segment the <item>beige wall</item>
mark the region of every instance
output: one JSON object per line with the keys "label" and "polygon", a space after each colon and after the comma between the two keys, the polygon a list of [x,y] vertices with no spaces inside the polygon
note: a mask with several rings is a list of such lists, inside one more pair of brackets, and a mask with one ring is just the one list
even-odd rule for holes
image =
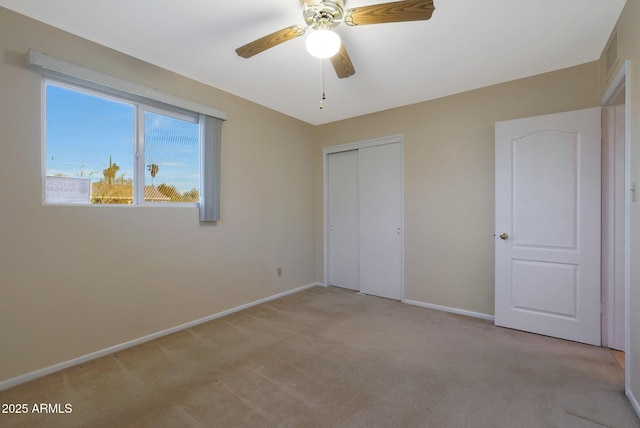
{"label": "beige wall", "polygon": [[[494,210],[494,123],[498,121],[597,106],[599,101],[598,62],[587,64],[422,103],[321,126],[316,129],[316,217],[322,219],[322,147],[397,134],[404,134],[405,238],[405,299],[486,314],[494,314],[493,236]],[[322,223],[316,222],[317,271],[322,273]]]}
{"label": "beige wall", "polygon": [[[57,30],[0,8],[0,177],[3,189],[0,193],[0,381],[55,364],[314,282],[315,277],[314,218],[314,155],[311,126],[246,101]],[[229,120],[223,124],[222,175],[222,219],[217,226],[200,226],[197,208],[60,207],[42,206],[40,118],[40,76],[24,67],[24,55],[29,48],[229,112]],[[283,267],[283,277],[276,277],[277,267]]]}
{"label": "beige wall", "polygon": [[[628,0],[617,25],[618,43],[620,65],[625,60],[629,60],[629,71],[627,77],[627,84],[631,92],[627,98],[629,123],[629,147],[630,183],[636,182],[640,198],[640,75],[637,71],[640,63],[640,0]],[[631,202],[629,215],[630,227],[630,296],[628,304],[630,309],[629,314],[630,319],[627,374],[630,379],[629,389],[633,398],[636,411],[640,411],[638,404],[640,397],[640,310],[640,250],[640,202]],[[606,81],[602,72],[603,79],[601,88],[603,96],[607,89],[611,79],[616,74],[615,70]],[[604,70],[604,55],[601,59],[601,69]]]}

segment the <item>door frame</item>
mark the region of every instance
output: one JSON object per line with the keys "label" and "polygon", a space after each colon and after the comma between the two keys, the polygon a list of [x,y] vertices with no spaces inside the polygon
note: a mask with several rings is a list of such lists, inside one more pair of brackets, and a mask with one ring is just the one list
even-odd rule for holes
{"label": "door frame", "polygon": [[[631,188],[630,183],[630,159],[629,155],[630,147],[630,99],[629,70],[629,60],[623,62],[617,73],[613,78],[601,100],[600,104],[603,108],[612,107],[617,97],[624,91],[625,99],[625,140],[624,161],[625,191],[624,222],[625,233],[624,240],[624,266],[625,330],[625,361],[626,367],[629,367],[629,343],[630,337],[629,332],[630,326],[629,309],[630,269],[630,260],[629,243],[630,237],[629,220]],[[602,309],[603,315],[602,326],[603,330],[612,324],[614,320],[613,308],[604,303]],[[630,381],[630,371],[628,368],[625,372],[625,392],[629,395]],[[602,291],[603,295],[613,292],[610,288],[608,283],[603,278],[602,287]],[[604,261],[606,256],[603,252],[602,257]],[[609,344],[602,343],[604,347]],[[605,245],[603,241],[603,250]]]}
{"label": "door frame", "polygon": [[401,231],[400,235],[401,241],[401,276],[400,280],[401,288],[401,297],[400,301],[404,301],[405,296],[404,289],[404,141],[403,133],[389,136],[372,139],[356,142],[323,147],[323,250],[323,286],[329,287],[329,261],[330,241],[329,210],[328,203],[329,199],[328,186],[328,155],[334,153],[390,144],[399,143],[402,157],[401,166],[401,223],[400,227]]}

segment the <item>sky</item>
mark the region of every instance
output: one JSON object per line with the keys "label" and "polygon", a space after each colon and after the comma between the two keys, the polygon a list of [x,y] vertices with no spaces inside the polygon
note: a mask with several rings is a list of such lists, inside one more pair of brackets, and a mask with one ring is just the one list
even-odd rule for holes
{"label": "sky", "polygon": [[[135,125],[136,105],[98,96],[47,83],[46,140],[47,175],[62,175],[70,177],[87,177],[96,182],[104,178],[103,171],[110,166],[110,161],[120,166],[115,178],[134,179]],[[199,125],[153,112],[144,111],[144,151],[145,185],[157,185],[164,183],[178,187],[179,192],[185,192],[194,188],[199,189],[200,166],[199,161]],[[152,177],[148,167],[153,164],[158,165],[156,177]]]}

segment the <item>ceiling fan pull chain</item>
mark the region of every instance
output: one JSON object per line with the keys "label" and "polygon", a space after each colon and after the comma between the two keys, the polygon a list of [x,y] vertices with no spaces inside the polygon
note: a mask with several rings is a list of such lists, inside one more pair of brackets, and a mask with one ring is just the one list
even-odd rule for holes
{"label": "ceiling fan pull chain", "polygon": [[325,90],[324,71],[324,61],[321,60],[321,68],[322,88],[322,97],[320,101],[320,108],[322,111],[323,107],[323,103],[326,97],[325,94]]}

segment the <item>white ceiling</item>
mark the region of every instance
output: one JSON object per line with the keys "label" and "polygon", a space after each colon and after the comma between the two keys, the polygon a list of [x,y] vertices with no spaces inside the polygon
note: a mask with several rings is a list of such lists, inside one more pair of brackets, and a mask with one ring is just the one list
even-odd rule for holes
{"label": "white ceiling", "polygon": [[[627,0],[434,0],[436,9],[431,20],[352,27],[342,24],[336,30],[343,39],[356,70],[355,75],[345,79],[337,79],[329,61],[316,60],[305,51],[305,35],[247,59],[235,55],[236,48],[265,35],[293,24],[304,24],[300,0],[188,0],[0,0],[0,5],[85,38],[210,85],[312,124],[321,124],[436,98],[515,79],[564,68],[598,59]],[[345,0],[345,8],[381,3],[386,0]],[[323,86],[322,71],[324,66],[326,99],[323,109],[318,108]]]}

